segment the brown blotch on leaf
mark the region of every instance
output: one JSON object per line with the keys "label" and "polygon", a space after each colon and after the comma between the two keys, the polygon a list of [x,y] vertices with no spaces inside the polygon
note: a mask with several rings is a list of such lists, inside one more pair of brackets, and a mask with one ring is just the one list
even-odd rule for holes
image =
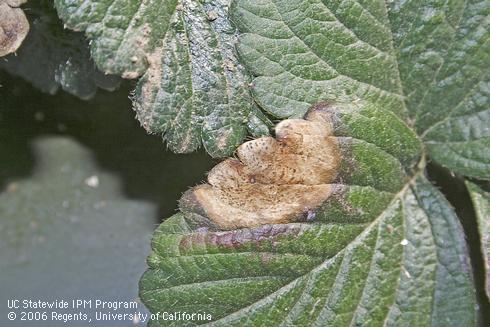
{"label": "brown blotch on leaf", "polygon": [[17,7],[19,6],[27,0],[0,0],[0,57],[7,55],[16,51],[24,40],[29,30],[29,24],[23,10]]}
{"label": "brown blotch on leaf", "polygon": [[268,224],[286,223],[298,220],[304,216],[305,211],[313,210],[322,204],[332,193],[332,183],[337,176],[341,159],[337,140],[332,134],[332,127],[330,115],[327,111],[313,107],[303,119],[286,119],[275,127],[276,137],[262,137],[242,144],[236,151],[237,158],[229,158],[215,166],[208,174],[208,184],[203,184],[190,189],[182,198],[180,204],[182,212],[194,212],[207,217],[222,229],[231,229],[258,226]]}

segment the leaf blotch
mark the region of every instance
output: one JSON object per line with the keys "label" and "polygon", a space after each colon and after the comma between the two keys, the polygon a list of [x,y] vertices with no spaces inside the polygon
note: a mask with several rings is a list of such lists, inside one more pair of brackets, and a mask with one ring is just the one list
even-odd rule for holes
{"label": "leaf blotch", "polygon": [[236,151],[237,158],[229,158],[213,168],[208,175],[208,183],[197,186],[187,192],[181,200],[181,207],[184,212],[195,212],[207,217],[222,229],[230,229],[291,222],[305,217],[305,213],[321,205],[332,193],[332,184],[336,178],[339,170],[341,157],[337,139],[332,134],[331,115],[320,107],[312,107],[304,119],[287,119],[277,125],[275,131],[276,137],[263,137],[243,143]]}
{"label": "leaf blotch", "polygon": [[196,233],[187,235],[181,239],[179,246],[181,252],[189,251],[198,248],[202,248],[211,247],[223,250],[228,250],[245,251],[252,244],[259,246],[265,246],[269,245],[273,248],[276,243],[286,236],[296,236],[302,233],[302,229],[298,226],[292,226],[284,224],[277,224],[275,225],[264,225],[256,227],[252,229],[242,229],[226,231],[208,232],[210,231]]}

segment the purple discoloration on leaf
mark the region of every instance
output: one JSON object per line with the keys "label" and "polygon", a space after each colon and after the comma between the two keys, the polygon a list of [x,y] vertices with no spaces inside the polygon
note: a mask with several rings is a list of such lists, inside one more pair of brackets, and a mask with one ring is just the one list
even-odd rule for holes
{"label": "purple discoloration on leaf", "polygon": [[200,229],[196,230],[197,233],[191,234],[181,239],[179,247],[183,250],[192,248],[213,247],[224,249],[231,249],[238,250],[245,247],[265,245],[267,243],[274,245],[279,243],[279,238],[286,236],[295,236],[303,232],[305,228],[300,225],[288,225],[279,224],[275,225],[264,225],[256,228],[248,229],[243,229],[221,232],[207,232]]}

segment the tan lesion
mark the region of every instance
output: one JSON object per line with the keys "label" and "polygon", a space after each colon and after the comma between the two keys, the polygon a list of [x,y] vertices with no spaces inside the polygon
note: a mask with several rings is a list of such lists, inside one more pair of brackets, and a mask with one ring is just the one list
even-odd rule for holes
{"label": "tan lesion", "polygon": [[275,131],[276,137],[263,137],[242,144],[236,151],[237,158],[229,158],[214,167],[208,174],[208,183],[193,188],[184,195],[181,205],[183,211],[196,209],[214,222],[219,228],[229,229],[290,222],[322,204],[331,195],[332,189],[331,184],[337,176],[341,160],[338,141],[332,134],[332,124],[325,104],[312,108],[304,119],[287,119],[277,125]]}
{"label": "tan lesion", "polygon": [[18,8],[22,3],[26,2],[26,0],[0,0],[0,57],[16,51],[22,43],[26,36],[29,30],[29,24],[25,15],[22,9]]}

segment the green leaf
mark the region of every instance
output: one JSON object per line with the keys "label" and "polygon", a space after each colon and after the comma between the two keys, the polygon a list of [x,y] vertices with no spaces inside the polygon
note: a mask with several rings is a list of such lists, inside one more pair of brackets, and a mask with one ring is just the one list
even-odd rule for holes
{"label": "green leaf", "polygon": [[158,0],[142,1],[122,0],[88,1],[56,0],[55,4],[59,14],[69,28],[85,32],[91,42],[91,53],[96,64],[106,73],[119,74],[126,78],[135,78],[142,75],[136,88],[133,99],[138,118],[145,129],[149,132],[163,135],[170,149],[178,153],[195,151],[202,143],[211,155],[217,157],[229,155],[243,140],[247,133],[247,127],[256,135],[268,133],[267,120],[258,113],[248,89],[249,77],[235,55],[234,46],[236,39],[235,29],[227,18],[229,0],[181,1],[176,0],[168,1]]}
{"label": "green leaf", "polygon": [[486,273],[486,293],[488,298],[490,298],[490,193],[485,191],[475,184],[466,181],[466,185],[469,191],[472,200],[476,215],[480,237],[481,247]]}
{"label": "green leaf", "polygon": [[[207,182],[186,192],[180,202],[180,212],[163,223],[155,233],[152,253],[148,259],[149,269],[140,281],[141,298],[153,313],[168,310],[209,313],[216,325],[277,326],[281,325],[328,326],[364,325],[475,326],[475,295],[464,234],[456,215],[447,201],[424,177],[427,153],[435,161],[465,175],[489,178],[487,151],[489,137],[485,78],[488,74],[488,2],[343,1],[233,0],[229,16],[241,33],[238,46],[239,57],[253,76],[252,93],[257,103],[272,115],[285,119],[276,126],[275,137],[264,137],[239,145],[235,156],[220,163],[209,172]],[[437,151],[457,138],[463,149],[444,158]],[[450,133],[434,132],[447,123],[451,125]],[[457,129],[454,120],[464,119]],[[469,161],[458,159],[463,153]]]}
{"label": "green leaf", "polygon": [[[276,139],[266,137],[244,143],[237,149],[237,158],[223,161],[208,174],[208,183],[190,189],[180,201],[181,212],[162,223],[155,233],[148,262],[150,267],[140,281],[140,296],[152,313],[170,310],[210,314],[216,325],[263,326],[297,325],[301,326],[392,325],[474,326],[475,322],[475,296],[463,231],[456,215],[443,196],[428,182],[420,171],[414,173],[421,151],[421,144],[414,132],[398,117],[374,105],[357,103],[343,106],[317,104],[309,110],[304,120],[294,119],[285,120],[276,126]],[[165,325],[163,321],[151,321],[155,325]]]}
{"label": "green leaf", "polygon": [[160,226],[153,238],[153,251],[148,260],[150,267],[140,282],[140,296],[151,311],[156,312],[166,309],[210,313],[218,325],[276,326],[283,325],[329,325],[368,324],[374,326],[407,324],[411,325],[474,326],[474,298],[463,232],[456,216],[441,194],[422,177],[418,176],[405,188],[375,217],[363,224],[328,221],[312,224],[303,223],[275,225],[221,232],[204,232],[191,226],[181,214],[175,215]]}
{"label": "green leaf", "polygon": [[67,92],[83,99],[91,99],[95,94],[98,87],[113,91],[119,84],[121,79],[112,75],[106,75],[97,70],[90,56],[87,42],[82,34],[69,31],[64,29],[58,18],[51,1],[34,1],[27,4],[26,8],[31,26],[30,31],[23,45],[16,53],[6,57],[0,61],[0,67],[13,75],[20,76],[45,93],[55,94],[61,88]]}
{"label": "green leaf", "polygon": [[490,154],[486,150],[490,145],[490,112],[488,107],[490,54],[489,22],[490,4],[487,0],[462,1],[346,1],[234,0],[231,14],[241,33],[238,51],[246,66],[255,77],[253,81],[253,95],[262,108],[280,118],[301,117],[309,106],[321,100],[351,102],[360,98],[372,102],[405,118],[423,138],[431,158],[446,167],[464,175],[490,180]]}
{"label": "green leaf", "polygon": [[28,0],[0,0],[0,57],[16,51],[22,43],[29,30],[29,24],[23,11],[20,6]]}

